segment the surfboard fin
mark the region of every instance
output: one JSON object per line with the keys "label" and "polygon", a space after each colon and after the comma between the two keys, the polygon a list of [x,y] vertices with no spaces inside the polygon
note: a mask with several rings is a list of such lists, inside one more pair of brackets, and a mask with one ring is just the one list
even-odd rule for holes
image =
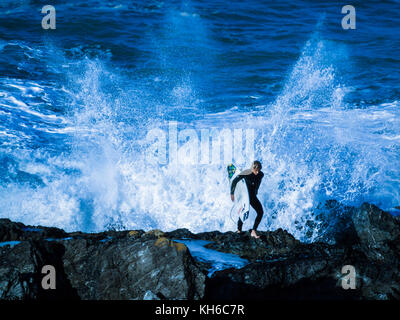
{"label": "surfboard fin", "polygon": [[227,166],[228,176],[230,180],[235,173],[236,171],[236,169],[235,165],[231,163],[232,164],[230,164]]}

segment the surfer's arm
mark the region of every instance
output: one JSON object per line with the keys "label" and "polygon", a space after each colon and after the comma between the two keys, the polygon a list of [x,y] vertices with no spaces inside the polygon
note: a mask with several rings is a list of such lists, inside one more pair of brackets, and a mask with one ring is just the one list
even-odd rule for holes
{"label": "surfer's arm", "polygon": [[231,193],[230,191],[231,197],[235,194],[234,193],[235,189],[237,184],[240,180],[244,178],[244,176],[240,175],[239,175],[235,178],[234,178],[231,184]]}

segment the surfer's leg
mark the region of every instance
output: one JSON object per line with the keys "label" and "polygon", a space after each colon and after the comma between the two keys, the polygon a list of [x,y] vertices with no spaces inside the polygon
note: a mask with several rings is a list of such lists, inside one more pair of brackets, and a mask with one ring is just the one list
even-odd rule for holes
{"label": "surfer's leg", "polygon": [[238,231],[239,234],[242,230],[243,223],[241,219],[239,217],[237,225]]}
{"label": "surfer's leg", "polygon": [[257,197],[252,197],[250,203],[252,207],[253,207],[257,214],[256,219],[255,219],[252,231],[252,235],[254,233],[256,236],[256,231],[260,223],[263,216],[263,209],[261,204]]}

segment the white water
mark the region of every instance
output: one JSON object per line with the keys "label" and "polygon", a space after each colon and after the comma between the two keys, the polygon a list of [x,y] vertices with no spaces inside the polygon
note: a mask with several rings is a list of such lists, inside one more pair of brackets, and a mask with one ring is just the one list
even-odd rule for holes
{"label": "white water", "polygon": [[[193,162],[190,157],[177,165],[168,161],[163,164],[148,163],[148,147],[144,139],[150,130],[159,129],[167,134],[171,119],[178,119],[177,131],[192,128],[200,138],[202,129],[255,129],[255,157],[263,163],[265,176],[258,195],[266,213],[258,229],[265,230],[286,229],[299,239],[311,241],[321,234],[312,210],[322,201],[332,198],[345,203],[357,205],[369,200],[387,210],[399,204],[399,160],[400,114],[398,102],[373,106],[367,109],[357,109],[343,104],[343,96],[352,89],[341,84],[335,76],[335,59],[329,56],[326,42],[310,40],[288,77],[281,93],[272,104],[245,111],[236,108],[202,117],[201,103],[190,80],[183,78],[170,92],[177,102],[172,109],[154,98],[155,92],[148,93],[131,86],[126,78],[99,61],[87,59],[71,66],[68,77],[62,89],[66,105],[65,113],[54,117],[29,108],[18,99],[18,89],[26,97],[28,90],[33,99],[44,92],[42,87],[32,83],[14,83],[15,97],[3,96],[2,104],[35,118],[42,118],[48,125],[26,132],[19,148],[9,148],[9,156],[19,163],[13,170],[28,173],[27,183],[10,182],[1,186],[0,199],[1,216],[33,225],[57,226],[68,231],[79,230],[93,232],[111,228],[122,229],[160,229],[167,231],[179,228],[187,228],[193,232],[235,230],[235,225],[229,217],[231,204],[226,169],[230,159],[224,159],[214,164]],[[53,134],[57,139],[55,150],[45,147],[30,149],[22,143],[35,138],[37,130]],[[180,150],[199,150],[198,140],[189,139],[186,143],[179,141]],[[308,228],[308,221],[316,221],[317,227]],[[253,159],[246,159],[242,166],[248,166]],[[187,109],[194,101],[200,104]],[[250,219],[254,220],[255,214],[252,209]]]}

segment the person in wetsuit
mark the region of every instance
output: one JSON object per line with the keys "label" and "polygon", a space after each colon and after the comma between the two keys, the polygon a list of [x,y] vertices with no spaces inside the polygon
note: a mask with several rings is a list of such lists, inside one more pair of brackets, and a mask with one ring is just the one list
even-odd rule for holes
{"label": "person in wetsuit", "polygon": [[[261,170],[262,166],[260,162],[256,160],[252,163],[251,168],[243,171],[232,181],[231,186],[231,190],[230,192],[232,201],[234,201],[234,192],[237,184],[241,179],[245,179],[249,194],[250,205],[253,207],[257,214],[253,227],[251,231],[251,237],[259,238],[256,232],[258,226],[261,221],[263,214],[263,209],[261,204],[257,197],[257,193],[262,179],[264,175]],[[239,216],[238,225],[238,233],[242,232],[242,227],[243,223]]]}

